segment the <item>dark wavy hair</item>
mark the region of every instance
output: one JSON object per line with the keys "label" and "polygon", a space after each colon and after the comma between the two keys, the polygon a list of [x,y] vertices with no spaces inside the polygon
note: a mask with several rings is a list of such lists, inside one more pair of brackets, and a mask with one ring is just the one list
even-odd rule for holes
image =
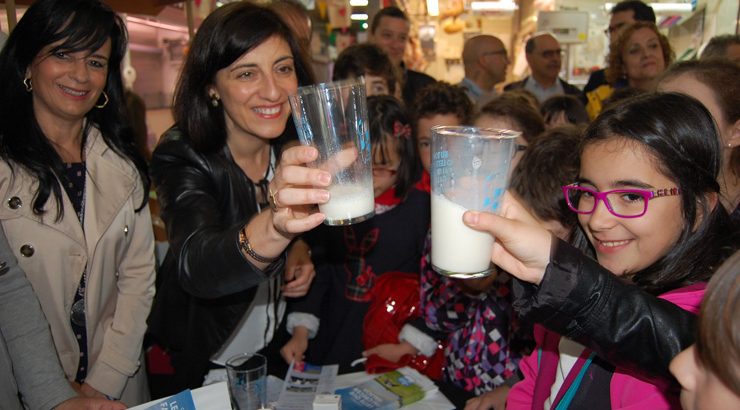
{"label": "dark wavy hair", "polygon": [[401,9],[395,6],[389,6],[381,9],[376,13],[371,22],[370,29],[370,33],[374,34],[378,27],[382,18],[385,17],[401,19],[408,22],[410,18]]}
{"label": "dark wavy hair", "polygon": [[[603,112],[586,130],[580,152],[589,145],[615,139],[635,142],[654,157],[654,162],[660,172],[674,182],[681,192],[682,221],[683,229],[674,246],[661,258],[646,268],[634,274],[632,280],[640,287],[653,294],[658,294],[697,282],[707,281],[719,266],[738,246],[738,233],[734,231],[727,212],[719,201],[711,201],[710,196],[718,197],[720,187],[716,180],[721,164],[720,146],[716,128],[711,115],[701,103],[691,97],[675,93],[652,93],[636,97]],[[576,235],[586,236],[581,227]]]}
{"label": "dark wavy hair", "polygon": [[570,183],[577,177],[579,169],[579,151],[575,148],[580,145],[585,125],[564,125],[547,130],[531,144],[524,153],[511,175],[510,188],[523,200],[539,219],[544,221],[555,220],[559,222],[565,227],[571,230],[578,225],[577,215],[569,209],[562,192],[562,186]]}
{"label": "dark wavy hair", "polygon": [[351,45],[342,51],[337,58],[334,66],[332,80],[336,81],[348,79],[354,77],[358,77],[368,74],[381,77],[387,81],[389,93],[393,95],[397,87],[400,83],[400,79],[395,67],[385,52],[377,46],[372,44],[365,43]]}
{"label": "dark wavy hair", "polygon": [[558,95],[549,98],[543,102],[540,108],[540,111],[546,123],[549,123],[558,113],[563,112],[567,121],[571,124],[588,124],[590,121],[584,105],[579,99],[572,95]]}
{"label": "dark wavy hair", "polygon": [[304,50],[289,28],[273,10],[248,2],[237,2],[228,4],[217,9],[204,20],[193,40],[175,92],[173,108],[175,122],[191,141],[195,149],[202,153],[212,153],[222,148],[226,143],[227,135],[225,117],[222,105],[212,107],[207,88],[214,83],[217,72],[230,65],[244,54],[259,46],[274,35],[288,42],[293,58],[299,85],[307,85],[313,83],[313,75]]}
{"label": "dark wavy hair", "polygon": [[444,115],[451,114],[456,116],[461,124],[467,124],[470,120],[474,111],[474,106],[470,99],[465,92],[463,88],[441,81],[437,81],[422,88],[415,97],[411,110],[412,121],[415,131],[418,126],[418,122],[421,118],[430,117],[436,115]]}
{"label": "dark wavy hair", "polygon": [[[396,193],[397,198],[404,198],[419,176],[419,168],[417,163],[418,155],[411,133],[410,121],[401,101],[391,96],[382,95],[367,97],[369,129],[373,151],[373,157],[374,161],[377,155],[383,160],[388,150],[387,139],[396,138],[401,142],[397,146],[397,154],[400,160],[399,169],[397,170]],[[402,127],[409,132],[398,135],[396,131],[397,126]]]}
{"label": "dark wavy hair", "polygon": [[627,11],[633,11],[633,17],[635,21],[644,21],[654,23],[656,23],[656,17],[654,11],[650,6],[639,0],[630,0],[626,1],[622,1],[618,3],[611,9],[610,14]]}
{"label": "dark wavy hair", "polygon": [[544,119],[538,110],[533,107],[522,94],[506,92],[505,93],[484,105],[473,121],[485,115],[496,117],[505,117],[513,121],[519,126],[522,131],[522,136],[528,143],[532,143],[545,129]]}
{"label": "dark wavy hair", "polygon": [[127,47],[127,31],[121,18],[106,5],[96,0],[39,0],[28,9],[8,38],[0,57],[0,96],[0,155],[11,164],[18,163],[39,181],[33,204],[33,213],[42,214],[46,202],[53,196],[58,211],[56,217],[58,221],[63,217],[62,188],[58,178],[64,178],[65,172],[62,160],[43,132],[34,114],[32,94],[26,90],[23,82],[28,68],[45,47],[57,43],[43,58],[60,51],[71,53],[83,51],[95,52],[110,38],[111,46],[105,90],[109,100],[104,108],[94,108],[85,115],[86,121],[82,143],[84,149],[88,133],[93,126],[98,127],[106,144],[118,154],[132,163],[136,168],[144,186],[144,194],[138,212],[148,201],[149,178],[145,159],[139,155],[134,142],[133,132],[126,119],[120,66]]}

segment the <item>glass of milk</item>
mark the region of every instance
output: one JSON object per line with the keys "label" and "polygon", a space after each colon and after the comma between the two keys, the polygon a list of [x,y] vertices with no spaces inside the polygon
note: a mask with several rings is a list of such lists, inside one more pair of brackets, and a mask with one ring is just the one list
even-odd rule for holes
{"label": "glass of milk", "polygon": [[463,223],[462,216],[468,210],[498,212],[507,184],[512,158],[515,151],[515,139],[521,133],[507,130],[489,129],[464,126],[437,126],[432,128],[431,199],[432,220],[431,225],[432,237],[431,256],[433,268],[442,275],[460,278],[475,278],[492,274],[491,255],[494,239],[490,234],[473,230]]}
{"label": "glass of milk", "polygon": [[374,197],[372,181],[372,161],[367,115],[365,86],[362,80],[347,80],[313,85],[298,88],[297,93],[289,97],[293,118],[301,144],[318,148],[319,158],[309,166],[328,170],[332,175],[332,184],[328,189],[330,193],[330,199],[327,203],[319,205],[320,211],[326,215],[325,225],[346,225],[360,222],[374,216]]}

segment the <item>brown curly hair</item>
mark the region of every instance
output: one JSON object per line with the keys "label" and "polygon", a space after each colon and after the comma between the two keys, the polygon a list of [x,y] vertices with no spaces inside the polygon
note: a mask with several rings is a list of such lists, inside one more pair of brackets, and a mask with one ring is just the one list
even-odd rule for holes
{"label": "brown curly hair", "polygon": [[446,82],[438,81],[422,88],[416,96],[410,111],[414,128],[418,128],[418,121],[422,118],[438,115],[454,114],[462,125],[470,121],[474,111],[474,106],[465,92],[463,88]]}
{"label": "brown curly hair", "polygon": [[608,83],[613,85],[621,78],[626,77],[626,73],[624,65],[623,54],[629,40],[634,33],[639,29],[648,28],[657,35],[662,51],[664,63],[666,68],[675,60],[675,54],[668,40],[668,38],[659,32],[657,26],[651,22],[638,21],[623,30],[616,42],[611,45],[608,57],[608,66],[605,72],[606,79]]}

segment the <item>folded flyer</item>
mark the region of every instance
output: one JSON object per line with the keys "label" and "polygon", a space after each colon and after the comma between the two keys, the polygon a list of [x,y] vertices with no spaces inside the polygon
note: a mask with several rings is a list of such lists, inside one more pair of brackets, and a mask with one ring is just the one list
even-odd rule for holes
{"label": "folded flyer", "polygon": [[425,395],[438,389],[433,382],[413,369],[404,368],[379,375],[372,379],[356,386],[340,389],[335,392],[342,397],[342,410],[367,410],[371,409],[388,410],[394,410],[424,399]]}

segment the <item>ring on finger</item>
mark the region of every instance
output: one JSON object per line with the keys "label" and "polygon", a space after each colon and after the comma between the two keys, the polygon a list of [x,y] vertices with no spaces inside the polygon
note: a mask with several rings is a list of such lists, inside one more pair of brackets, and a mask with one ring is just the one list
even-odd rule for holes
{"label": "ring on finger", "polygon": [[278,212],[279,208],[277,202],[277,200],[276,195],[279,190],[275,191],[274,192],[272,188],[268,187],[268,201],[273,212]]}

